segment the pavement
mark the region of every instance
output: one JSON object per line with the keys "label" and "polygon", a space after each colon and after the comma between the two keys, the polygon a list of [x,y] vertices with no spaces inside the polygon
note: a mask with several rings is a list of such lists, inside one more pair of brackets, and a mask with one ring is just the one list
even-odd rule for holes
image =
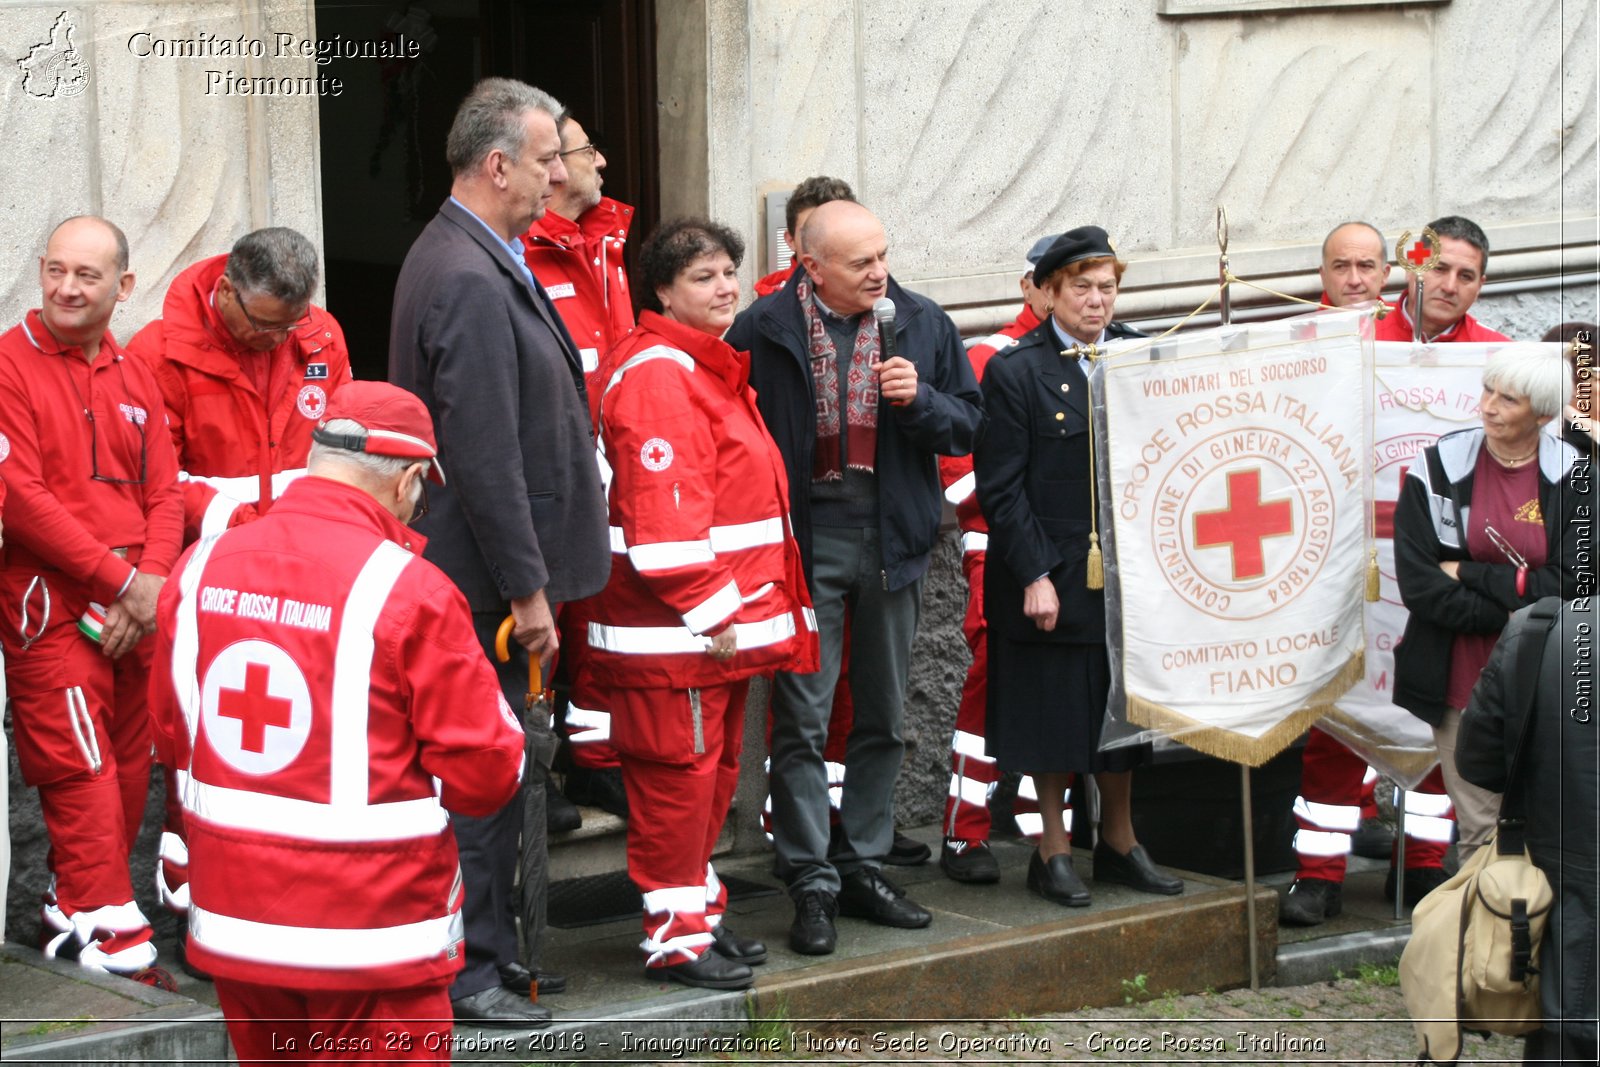
{"label": "pavement", "polygon": [[[1314,928],[1277,928],[1274,889],[1288,885],[1287,873],[1260,878],[1255,899],[1259,992],[1250,992],[1246,893],[1239,883],[1187,873],[1182,897],[1154,897],[1090,882],[1096,901],[1087,909],[1062,909],[1025,891],[1026,842],[995,842],[1004,877],[998,886],[962,886],[943,877],[935,862],[888,873],[936,916],[930,930],[903,932],[842,918],[839,950],[830,957],[798,957],[785,944],[792,909],[781,891],[735,901],[727,920],[742,934],[766,940],[771,954],[751,994],[695,990],[644,980],[636,918],[550,932],[544,967],[568,974],[569,991],[547,998],[558,1025],[540,1034],[457,1028],[455,1060],[523,1064],[590,1060],[641,1063],[733,1058],[824,1063],[887,1060],[1316,1063],[1410,1062],[1415,1053],[1396,988],[1383,982],[1383,965],[1395,962],[1409,928],[1381,897],[1385,865],[1352,857],[1342,916]],[[164,917],[157,935],[163,959],[180,983],[175,995],[41,958],[29,948],[8,944],[0,955],[0,1057],[8,1063],[227,1063],[225,1037],[212,986],[174,967],[176,924]],[[766,856],[718,863],[720,871],[777,888]],[[912,831],[937,850],[938,829]],[[1321,1036],[1326,1050],[1287,1040]],[[714,1037],[743,1047],[694,1046]],[[1092,864],[1083,855],[1078,873],[1090,880]]]}

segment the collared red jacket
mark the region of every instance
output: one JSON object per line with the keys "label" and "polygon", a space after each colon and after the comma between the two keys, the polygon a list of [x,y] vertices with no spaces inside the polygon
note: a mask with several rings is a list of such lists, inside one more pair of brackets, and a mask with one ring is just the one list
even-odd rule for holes
{"label": "collared red jacket", "polygon": [[[1570,596],[1577,587],[1580,555],[1593,531],[1593,515],[1584,515],[1593,496],[1577,491],[1570,476],[1580,454],[1569,444],[1545,432],[1539,435],[1538,496],[1547,542],[1546,564],[1527,573],[1523,593],[1516,591],[1517,567],[1506,561],[1479,561],[1469,558],[1466,542],[1476,465],[1485,434],[1480,426],[1443,435],[1410,467],[1400,489],[1394,524],[1395,569],[1401,598],[1409,612],[1403,635],[1394,652],[1394,703],[1434,726],[1440,724],[1449,708],[1446,700],[1454,638],[1457,632],[1496,633],[1503,629],[1511,613],[1548,595]],[[1454,580],[1439,567],[1440,561],[1461,561]]]}
{"label": "collared red jacket", "polygon": [[[961,456],[941,456],[939,460],[940,479],[945,491],[945,498],[955,509],[962,536],[963,554],[986,551],[989,526],[978,503],[972,456],[968,454]],[[1014,346],[1021,337],[1040,325],[1040,320],[1025,303],[1014,321],[965,350],[980,386],[987,362],[998,352]]]}
{"label": "collared red jacket", "polygon": [[[628,688],[690,688],[722,684],[776,669],[806,672],[817,669],[816,626],[788,513],[784,460],[762,423],[749,382],[749,358],[711,335],[646,311],[637,330],[605,359],[603,392],[594,400],[598,447],[611,472],[608,494],[613,561],[606,589],[575,608],[586,621],[587,646],[579,666],[585,683]],[[706,654],[710,636],[735,626],[737,654],[725,663]]]}
{"label": "collared red jacket", "polygon": [[573,222],[550,210],[534,222],[523,238],[525,261],[545,290],[578,348],[590,392],[596,388],[594,377],[601,357],[632,330],[635,324],[630,285],[623,257],[624,248],[634,216],[634,208],[605,196]]}
{"label": "collared red jacket", "polygon": [[[1389,306],[1389,312],[1376,322],[1375,341],[1413,342],[1413,324],[1409,313],[1407,297],[1403,296]],[[1459,321],[1433,338],[1427,339],[1429,343],[1509,341],[1507,336],[1482,325],[1469,314],[1464,314]]]}
{"label": "collared red jacket", "polygon": [[[880,399],[875,464],[879,501],[879,528],[885,589],[898,590],[925,574],[943,513],[936,456],[971,453],[984,427],[982,399],[953,321],[934,301],[902,288],[891,276],[887,294],[897,308],[895,331],[897,353],[916,365],[918,394],[909,404],[895,405]],[[725,338],[732,347],[750,352],[750,378],[762,416],[786,463],[794,530],[810,580],[812,566],[810,499],[817,417],[804,312],[797,296],[799,272],[778,292],[758,300],[738,316]]]}
{"label": "collared red jacket", "polygon": [[121,595],[136,570],[161,577],[169,573],[182,545],[182,502],[170,438],[164,431],[163,401],[155,379],[106,332],[93,363],[85,362],[81,349],[58,343],[36,309],[0,339],[0,473],[7,483],[3,558],[5,567],[60,571],[90,599],[109,605]]}
{"label": "collared red jacket", "polygon": [[462,882],[447,811],[484,817],[515,794],[523,762],[523,734],[476,639],[465,600],[440,570],[419,557],[424,542],[360,489],[320,477],[297,479],[264,517],[196,543],[161,592],[150,707],[161,760],[179,771],[190,857],[190,958],[211,974],[239,981],[307,989],[393,989],[446,980],[463,966]]}
{"label": "collared red jacket", "polygon": [[[229,257],[221,254],[189,266],[174,279],[164,299],[162,317],[149,323],[130,340],[127,349],[153,372],[164,397],[184,494],[186,540],[190,541],[251,517],[304,471],[314,429],[332,392],[351,379],[347,346],[340,326],[327,311],[311,305],[306,324],[288,335],[266,355],[247,354],[231,337],[212,300]],[[239,363],[241,356],[269,360],[269,395],[263,396]]]}

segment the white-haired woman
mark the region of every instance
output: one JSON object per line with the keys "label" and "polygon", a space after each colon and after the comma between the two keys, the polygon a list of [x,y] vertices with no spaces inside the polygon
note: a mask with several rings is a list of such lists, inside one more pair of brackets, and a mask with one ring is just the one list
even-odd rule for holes
{"label": "white-haired woman", "polygon": [[1456,738],[1463,708],[1512,611],[1551,594],[1573,596],[1580,538],[1579,499],[1570,478],[1578,450],[1541,429],[1561,413],[1572,390],[1568,367],[1561,355],[1537,345],[1515,345],[1496,351],[1484,368],[1480,427],[1445,434],[1407,471],[1395,513],[1395,558],[1400,594],[1410,613],[1403,638],[1395,651],[1394,701],[1433,726],[1446,788],[1455,810],[1462,861],[1489,840],[1498,814],[1498,796],[1461,779],[1455,767]]}

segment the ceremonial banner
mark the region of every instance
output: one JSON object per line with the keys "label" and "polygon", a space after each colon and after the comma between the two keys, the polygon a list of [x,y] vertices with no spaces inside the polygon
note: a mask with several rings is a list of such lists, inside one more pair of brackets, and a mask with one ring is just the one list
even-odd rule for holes
{"label": "ceremonial banner", "polygon": [[1161,734],[1217,757],[1259,766],[1294,740],[1363,675],[1363,599],[1369,555],[1367,493],[1371,470],[1366,414],[1371,383],[1372,317],[1370,310],[1311,315],[1278,322],[1227,327],[1117,348],[1096,363],[1090,378],[1098,419],[1101,533],[1111,540],[1107,583],[1108,637],[1112,658],[1111,745]]}
{"label": "ceremonial banner", "polygon": [[[1394,649],[1404,631],[1407,614],[1398,594],[1393,559],[1393,519],[1399,488],[1408,468],[1421,461],[1421,452],[1445,433],[1481,425],[1479,410],[1483,367],[1489,356],[1509,342],[1420,345],[1380,342],[1374,348],[1373,450],[1374,531],[1381,582],[1379,601],[1366,605],[1366,672],[1364,680],[1340,698],[1328,716],[1317,724],[1352,749],[1376,769],[1413,789],[1437,762],[1437,752],[1429,725],[1391,703]],[[1558,431],[1560,419],[1550,425]]]}

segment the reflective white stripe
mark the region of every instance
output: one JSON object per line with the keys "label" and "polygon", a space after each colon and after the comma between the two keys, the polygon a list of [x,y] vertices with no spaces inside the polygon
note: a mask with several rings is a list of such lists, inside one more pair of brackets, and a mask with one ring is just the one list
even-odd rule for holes
{"label": "reflective white stripe", "polygon": [[703,914],[705,906],[705,886],[676,886],[642,893],[643,909],[647,914]]}
{"label": "reflective white stripe", "polygon": [[970,471],[945,488],[945,498],[951,505],[958,505],[972,495],[975,490],[976,479],[975,472]]}
{"label": "reflective white stripe", "polygon": [[1411,790],[1397,790],[1397,793],[1403,793],[1403,805],[1407,815],[1446,817],[1450,812],[1451,802],[1447,794],[1428,793]]}
{"label": "reflective white stripe", "polygon": [[811,632],[817,632],[818,627],[814,610],[811,606],[807,606],[802,608],[802,615],[807,628]]}
{"label": "reflective white stripe", "polygon": [[[1020,832],[1025,836],[1036,837],[1042,835],[1042,816],[1036,812],[1026,812],[1024,813],[1016,813],[1014,817]],[[1066,827],[1070,830],[1071,824],[1071,810],[1065,812]]]}
{"label": "reflective white stripe", "polygon": [[240,506],[241,502],[225,493],[217,492],[208,503],[202,517],[200,527],[200,536],[205,537],[217,535],[227,530],[235,510]]}
{"label": "reflective white stripe", "polygon": [[962,533],[962,552],[986,552],[989,539],[988,533],[973,531]]}
{"label": "reflective white stripe", "polygon": [[736,615],[743,602],[736,582],[730,581],[706,600],[683,614],[685,625],[697,634],[703,634],[724,620]]}
{"label": "reflective white stripe", "polygon": [[441,834],[449,822],[436,797],[350,807],[343,807],[191,781],[185,799],[185,808],[199,818],[236,829],[325,842],[353,842],[397,840]]}
{"label": "reflective white stripe", "polygon": [[[200,714],[200,688],[198,675],[198,590],[206,564],[218,540],[216,535],[198,542],[179,580],[180,598],[176,613],[176,620],[171,657],[171,681],[178,705],[184,716],[191,750],[197,733]],[[185,807],[188,802],[187,766],[178,769],[177,777]]]}
{"label": "reflective white stripe", "polygon": [[1365,770],[1363,778],[1363,785],[1371,784],[1377,780],[1378,774],[1374,768],[1368,765]]}
{"label": "reflective white stripe", "polygon": [[566,716],[566,723],[569,731],[568,742],[574,744],[587,744],[603,742],[610,739],[611,716],[608,712],[585,708],[569,703]]}
{"label": "reflective white stripe", "polygon": [[138,931],[150,925],[147,919],[134,901],[130,901],[122,904],[103,906],[95,909],[73,913],[68,919],[71,926],[80,933],[80,939],[83,944],[88,944],[95,929],[107,930],[116,933],[130,933]]}
{"label": "reflective white stripe", "polygon": [[[587,625],[590,648],[623,654],[666,654],[683,653],[704,654],[707,639],[683,627],[620,627],[591,622]],[[736,644],[740,650],[767,647],[793,637],[796,631],[792,615],[785,614],[767,620],[735,624]]]}
{"label": "reflective white stripe", "polygon": [[1454,823],[1451,819],[1440,817],[1418,815],[1408,811],[1405,816],[1404,825],[1405,834],[1412,839],[1443,844],[1448,844],[1451,840]]}
{"label": "reflective white stripe", "polygon": [[1360,805],[1333,805],[1306,801],[1303,797],[1297,796],[1293,806],[1293,813],[1298,817],[1325,830],[1352,832],[1358,827],[1360,819]]}
{"label": "reflective white stripe", "polygon": [[957,799],[960,803],[981,807],[986,806],[990,788],[988,783],[983,783],[962,775],[952,774],[949,788],[948,795]]}
{"label": "reflective white stripe", "polygon": [[660,345],[655,345],[638,353],[619,366],[608,381],[602,393],[602,397],[617,385],[628,371],[646,362],[659,359],[671,359],[687,372],[694,373],[695,367],[693,359],[685,353]]}
{"label": "reflective white stripe", "polygon": [[985,747],[985,740],[983,736],[958,729],[954,731],[952,742],[952,752],[957,755],[965,756],[983,761],[987,764],[992,764],[992,760],[987,757]]}
{"label": "reflective white stripe", "polygon": [[583,373],[587,374],[597,370],[599,361],[598,348],[583,348],[579,350]]}
{"label": "reflective white stripe", "polygon": [[[372,552],[353,583],[345,603],[334,656],[331,710],[329,807],[336,809],[333,821],[342,823],[346,812],[355,813],[367,808],[369,797],[370,760],[369,751],[369,700],[374,644],[373,632],[378,618],[403,570],[416,558],[398,544],[385,540]],[[420,820],[416,834],[438,832],[431,817]],[[384,806],[411,810],[413,805],[403,802]],[[436,808],[438,798],[430,798]]]}
{"label": "reflective white stripe", "polygon": [[844,763],[829,761],[825,761],[826,780],[830,786],[842,784],[845,779],[846,769]]}
{"label": "reflective white stripe", "polygon": [[[722,884],[711,864],[708,862],[706,870],[705,897],[708,905],[715,903],[721,895]],[[720,919],[720,915],[709,918]]]}
{"label": "reflective white stripe", "polygon": [[[775,517],[751,522],[710,527],[707,540],[700,540],[629,546],[623,528],[616,526],[609,526],[610,547],[614,554],[629,554],[631,559],[642,550],[662,547],[699,549],[707,545],[712,553],[723,554],[783,543],[785,532],[784,518]],[[636,569],[647,569],[635,559]],[[662,566],[683,564],[657,565],[656,569]]]}
{"label": "reflective white stripe", "polygon": [[972,347],[986,346],[998,350],[1004,349],[1017,343],[1015,339],[1003,333],[996,333],[982,338],[974,342]]}
{"label": "reflective white stripe", "polygon": [[742,603],[747,604],[753,603],[768,594],[774,587],[774,583],[768,582],[759,587],[751,593],[741,596]]}
{"label": "reflective white stripe", "polygon": [[1294,834],[1293,847],[1297,853],[1309,856],[1343,856],[1350,852],[1351,839],[1348,833],[1332,833],[1301,828]]}
{"label": "reflective white stripe", "polygon": [[1037,803],[1038,799],[1036,784],[1031,776],[1024,776],[1019,783],[1017,797]]}
{"label": "reflective white stripe", "polygon": [[636,571],[643,573],[714,563],[715,558],[710,540],[666,542],[630,546],[625,550]]}
{"label": "reflective white stripe", "polygon": [[415,436],[392,430],[367,428],[366,433],[369,438],[374,437],[384,438],[408,444],[417,449],[417,454],[404,456],[403,458],[422,459],[432,459],[436,454],[435,449],[424,440]]}
{"label": "reflective white stripe", "polygon": [[414,923],[370,929],[301,927],[265,923],[219,914],[194,905],[189,912],[190,935],[214,952],[254,962],[331,970],[347,970],[388,965],[432,958],[448,951],[463,935],[463,923],[459,912]]}
{"label": "reflective white stripe", "polygon": [[180,866],[188,866],[188,853],[186,842],[179,836],[169,831],[163,831],[160,839],[159,850],[159,858],[162,863]]}
{"label": "reflective white stripe", "polygon": [[[242,503],[255,503],[259,501],[260,481],[259,476],[223,477],[202,476],[179,472],[178,482],[193,482],[206,485]],[[270,492],[275,500],[294,481],[306,474],[306,468],[293,468],[274,473],[270,479]]]}

